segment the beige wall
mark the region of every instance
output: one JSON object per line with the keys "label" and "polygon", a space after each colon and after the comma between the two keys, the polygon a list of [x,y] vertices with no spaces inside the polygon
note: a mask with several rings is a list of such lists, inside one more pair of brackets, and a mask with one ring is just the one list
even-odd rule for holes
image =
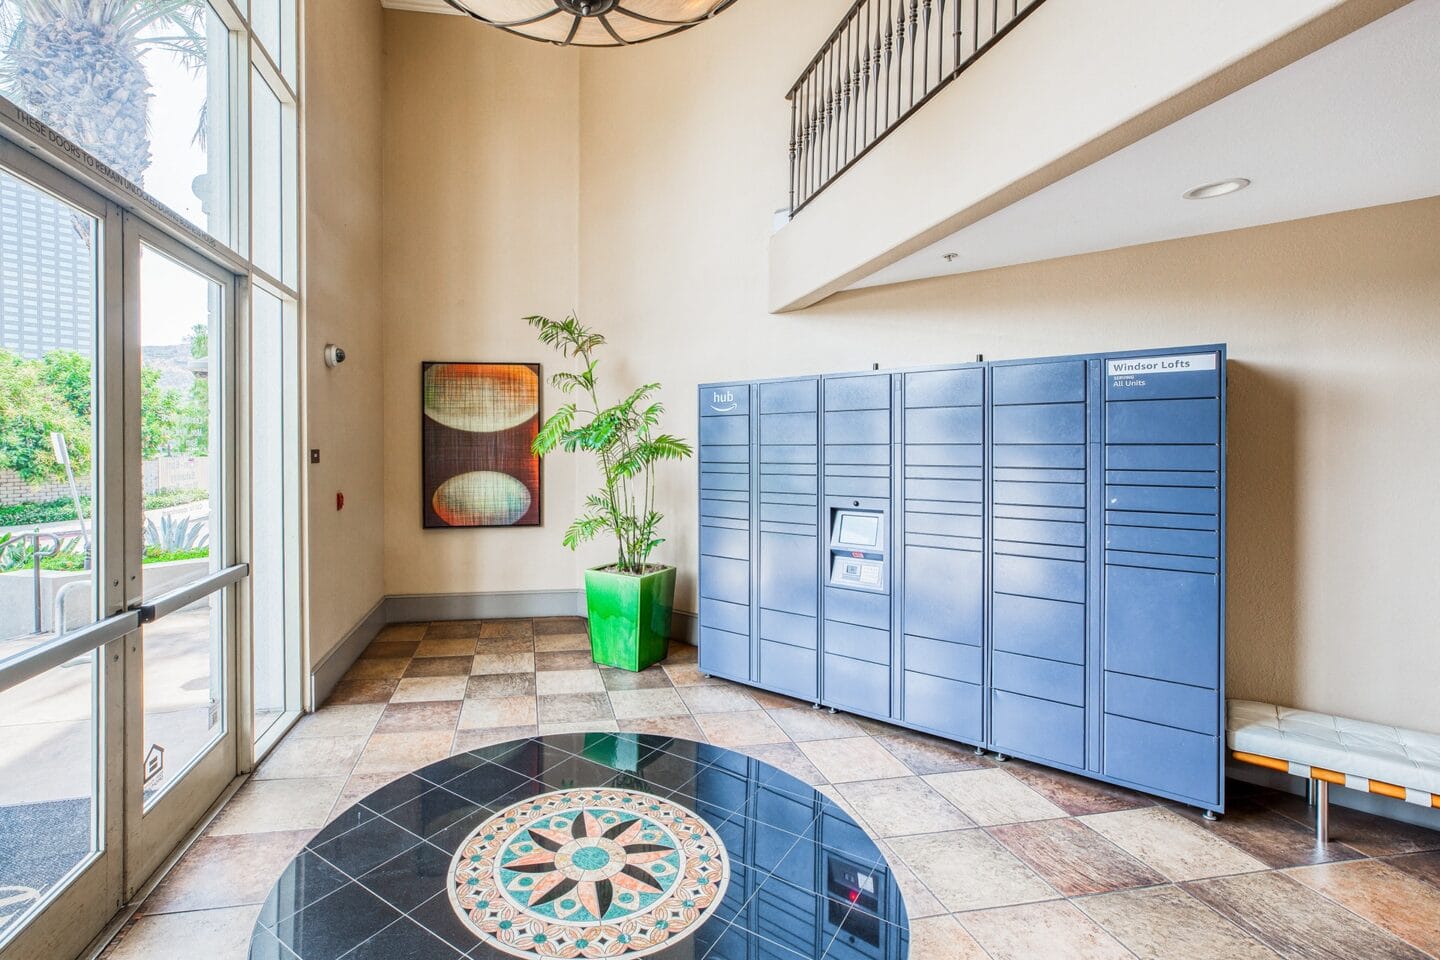
{"label": "beige wall", "polygon": [[[548,489],[544,530],[420,534],[417,495],[418,360],[430,348],[550,363],[515,322],[520,313],[576,305],[615,345],[605,373],[616,391],[649,377],[664,380],[673,428],[693,436],[697,382],[883,366],[1223,341],[1231,344],[1230,693],[1433,729],[1440,584],[1430,546],[1440,538],[1440,514],[1431,494],[1438,456],[1426,446],[1440,424],[1440,201],[1427,201],[1239,232],[843,295],[799,313],[776,316],[766,310],[766,250],[773,210],[786,202],[784,90],[845,0],[795,0],[791,17],[774,18],[765,4],[744,2],[702,29],[633,50],[580,53],[578,78],[568,73],[574,54],[462,27],[452,19],[391,15],[387,150],[387,588],[392,594],[576,586],[578,568],[557,543],[574,491]],[[695,499],[692,466],[666,468],[662,492],[673,537],[660,556],[681,566],[681,607],[694,609]],[[546,468],[550,482],[572,467],[556,456]],[[578,79],[578,111],[562,90]],[[578,223],[567,222],[562,207],[578,203]],[[571,173],[583,158],[577,195]],[[578,122],[578,149],[565,131]]]}
{"label": "beige wall", "polygon": [[[557,542],[573,505],[574,465],[555,457],[544,466],[544,527],[489,530],[421,530],[420,424],[420,363],[425,360],[542,362],[551,365],[520,318],[534,313],[564,314],[578,304],[578,64],[573,52],[527,42],[457,17],[386,12],[388,63],[385,94],[385,355],[384,368],[386,587],[390,594],[569,589],[576,584],[576,562]],[[553,410],[560,400],[548,390],[542,407]]]}
{"label": "beige wall", "polygon": [[[309,445],[322,449],[321,464],[308,467],[308,572],[310,664],[320,662],[383,596],[382,477],[377,465],[384,462],[379,385],[382,376],[380,310],[381,264],[380,231],[383,23],[379,5],[342,0],[309,0],[304,4],[306,45],[304,88],[305,122],[306,271],[303,279],[305,310],[306,419]],[[345,346],[350,359],[334,371],[323,365],[322,350],[329,341]],[[335,511],[336,491],[346,494],[346,509]]]}

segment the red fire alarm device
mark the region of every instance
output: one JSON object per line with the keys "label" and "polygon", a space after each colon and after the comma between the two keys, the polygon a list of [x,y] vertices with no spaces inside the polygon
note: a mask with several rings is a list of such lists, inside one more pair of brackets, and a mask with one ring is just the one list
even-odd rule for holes
{"label": "red fire alarm device", "polygon": [[343,492],[336,492],[336,510],[338,511],[343,510],[345,503],[345,497]]}

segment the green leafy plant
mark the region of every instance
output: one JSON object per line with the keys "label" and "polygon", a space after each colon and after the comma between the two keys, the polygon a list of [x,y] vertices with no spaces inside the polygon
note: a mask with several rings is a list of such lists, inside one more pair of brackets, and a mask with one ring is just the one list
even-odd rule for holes
{"label": "green leafy plant", "polygon": [[653,398],[661,384],[645,383],[614,405],[603,405],[598,394],[595,351],[607,341],[572,315],[559,322],[539,315],[524,318],[536,330],[539,341],[583,365],[580,371],[554,374],[549,382],[570,398],[544,422],[531,446],[536,455],[546,455],[558,449],[594,454],[602,471],[602,489],[586,497],[584,512],[567,527],[562,542],[572,550],[606,532],[616,537],[618,554],[614,570],[638,575],[650,571],[649,556],[665,540],[658,534],[663,515],[655,510],[654,466],[664,460],[682,460],[692,455],[692,448],[678,436],[657,432],[664,406]]}
{"label": "green leafy plant", "polygon": [[144,528],[144,541],[147,548],[153,547],[164,553],[182,552],[208,546],[207,517],[172,514],[161,514],[158,519],[146,517]]}

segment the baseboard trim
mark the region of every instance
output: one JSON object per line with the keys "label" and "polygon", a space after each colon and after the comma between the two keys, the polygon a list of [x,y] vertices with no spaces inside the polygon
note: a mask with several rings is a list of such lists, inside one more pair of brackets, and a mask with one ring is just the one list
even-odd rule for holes
{"label": "baseboard trim", "polygon": [[313,711],[328,698],[339,681],[388,622],[386,618],[386,598],[382,598],[310,672],[309,709]]}
{"label": "baseboard trim", "polygon": [[389,595],[385,599],[386,616],[389,623],[453,620],[492,619],[520,617],[575,616],[584,614],[584,590],[572,589],[433,594]]}
{"label": "baseboard trim", "polygon": [[[562,590],[551,590],[392,595],[385,596],[349,631],[341,641],[311,672],[309,696],[312,710],[328,698],[339,681],[380,632],[391,624],[435,621],[570,616],[586,616],[584,589]],[[695,646],[698,640],[697,616],[689,612],[675,611],[672,617],[671,639]]]}

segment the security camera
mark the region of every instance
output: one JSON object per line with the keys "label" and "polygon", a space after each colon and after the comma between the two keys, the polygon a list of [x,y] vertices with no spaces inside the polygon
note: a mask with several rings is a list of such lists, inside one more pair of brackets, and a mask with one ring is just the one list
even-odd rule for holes
{"label": "security camera", "polygon": [[324,360],[326,365],[331,368],[336,367],[343,363],[346,359],[346,353],[343,348],[335,344],[331,343],[326,345],[324,349]]}

